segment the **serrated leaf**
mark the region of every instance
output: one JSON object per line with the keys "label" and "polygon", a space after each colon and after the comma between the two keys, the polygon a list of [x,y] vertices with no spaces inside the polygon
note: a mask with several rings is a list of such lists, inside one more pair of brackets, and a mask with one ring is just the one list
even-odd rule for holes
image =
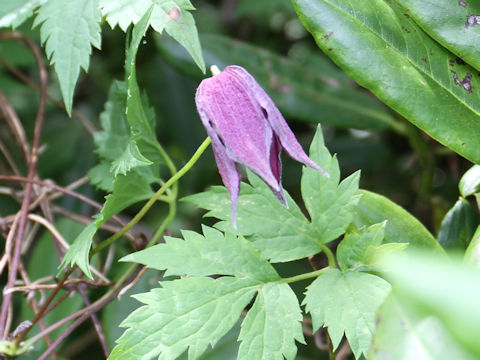
{"label": "serrated leaf", "polygon": [[155,116],[153,112],[149,107],[147,98],[141,96],[136,77],[136,57],[139,46],[149,26],[149,20],[155,7],[151,6],[133,29],[130,44],[126,54],[125,70],[126,72],[126,82],[128,86],[126,94],[126,120],[130,126],[130,130],[133,140],[137,143],[141,153],[151,161],[158,162],[162,161],[161,152],[161,148],[156,137],[155,128]]}
{"label": "serrated leaf", "polygon": [[111,172],[115,178],[119,175],[125,175],[131,170],[138,167],[151,165],[153,163],[141,154],[135,141],[131,140],[127,145],[124,151],[121,156],[114,161],[111,166]]}
{"label": "serrated leaf", "polygon": [[189,196],[183,199],[209,210],[205,215],[223,220],[214,226],[224,231],[237,233],[248,238],[261,253],[266,258],[274,262],[283,262],[297,259],[320,252],[321,248],[315,238],[311,235],[307,220],[290,196],[286,193],[287,201],[289,205],[288,209],[283,206],[264,183],[254,175],[250,173],[249,178],[253,186],[242,183],[237,208],[237,217],[238,231],[234,230],[231,221],[231,200],[225,188],[218,186],[212,187],[209,191]]}
{"label": "serrated leaf", "polygon": [[367,355],[369,350],[375,327],[375,313],[390,292],[391,286],[380,277],[366,273],[348,271],[343,273],[336,269],[332,269],[319,277],[308,287],[303,304],[306,305],[306,309],[312,316],[314,332],[323,326],[327,327],[334,350],[338,347],[344,333],[356,358],[360,358],[361,354]]}
{"label": "serrated leaf", "polygon": [[120,326],[128,328],[119,340],[108,359],[112,360],[121,359],[149,359],[155,357],[162,359],[174,359],[188,349],[189,359],[196,359],[204,352],[209,344],[213,345],[234,326],[244,308],[251,300],[257,289],[258,285],[250,280],[225,277],[217,279],[191,277],[173,281],[161,283],[162,288],[154,289],[148,293],[137,295],[136,299],[145,304],[129,316]]}
{"label": "serrated leaf", "polygon": [[302,196],[312,220],[312,226],[316,231],[321,242],[326,243],[336,239],[338,236],[342,235],[354,216],[355,210],[360,197],[358,194],[358,187],[360,172],[356,172],[345,179],[340,183],[340,172],[338,162],[335,155],[332,157],[324,144],[322,132],[319,126],[310,147],[310,151],[309,155],[312,160],[330,174],[330,178],[325,177],[324,175],[313,169],[304,167],[301,182],[301,186]]}
{"label": "serrated leaf", "polygon": [[[331,171],[329,180],[321,174],[310,174],[305,171],[303,177],[309,178],[302,190],[304,197],[308,203],[307,208],[311,211],[312,223],[307,220],[299,208],[287,193],[286,195],[289,208],[285,208],[272,193],[268,186],[255,175],[248,171],[248,175],[251,186],[242,184],[237,207],[237,218],[238,230],[234,230],[230,217],[231,202],[226,189],[222,187],[214,187],[208,192],[192,195],[184,199],[210,211],[204,216],[215,217],[224,221],[214,225],[224,231],[236,232],[248,238],[261,253],[272,262],[283,262],[295,260],[316,254],[322,251],[323,244],[334,239],[343,233],[352,219],[358,199],[358,173],[352,175],[346,179],[338,186],[339,171],[338,164],[330,156],[327,150],[323,147],[323,159],[315,151],[315,146],[323,146],[320,127],[318,127],[314,142],[312,159],[327,171]],[[323,194],[323,188],[330,192]],[[329,201],[324,201],[322,197],[327,197]],[[339,202],[335,205],[330,203],[333,201]],[[316,211],[325,211],[321,215]]]}
{"label": "serrated leaf", "polygon": [[[218,34],[201,34],[200,39],[207,66],[216,65],[222,69],[231,64],[235,64],[245,67],[256,79],[272,98],[285,117],[292,118],[308,122],[325,124],[345,128],[385,129],[396,125],[393,117],[385,106],[372,96],[356,86],[345,74],[323,57],[314,54],[308,55],[311,63],[301,64],[298,60],[284,57],[267,49]],[[197,80],[201,80],[206,76],[193,66],[193,62],[188,54],[174,41],[158,34],[155,38],[157,46],[169,64]],[[259,5],[255,9],[256,13]]]}
{"label": "serrated leaf", "polygon": [[467,247],[473,236],[476,228],[478,225],[478,215],[467,200],[463,199],[459,199],[451,209],[447,213],[442,221],[438,237],[438,241],[445,249],[452,250],[456,249],[464,251]]}
{"label": "serrated leaf", "polygon": [[88,171],[87,175],[91,183],[98,188],[107,192],[113,192],[113,185],[114,179],[110,171],[111,166],[107,161],[102,161]]}
{"label": "serrated leaf", "polygon": [[105,104],[104,110],[100,115],[100,123],[103,130],[95,133],[94,138],[96,150],[100,157],[110,162],[114,161],[122,155],[126,145],[130,140],[130,134],[129,125],[127,121],[125,112],[126,108],[127,86],[126,82],[117,81],[113,81],[109,91],[107,100]]}
{"label": "serrated leaf", "polygon": [[393,1],[376,0],[356,2],[354,7],[349,1],[337,0],[293,0],[294,6],[303,24],[314,37],[319,47],[329,56],[357,82],[371,91],[400,114],[440,142],[475,163],[480,163],[480,85],[478,72],[468,65],[457,65],[455,56],[431,38]]}
{"label": "serrated leaf", "polygon": [[406,11],[409,16],[429,35],[445,47],[480,71],[480,33],[476,28],[475,15],[480,14],[480,4],[475,1],[458,1],[444,0],[426,1],[404,0],[396,0]]}
{"label": "serrated leaf", "polygon": [[373,225],[369,227],[363,227],[357,232],[348,232],[338,246],[336,254],[338,263],[342,270],[353,269],[369,264],[367,257],[369,248],[375,248],[379,247],[383,240],[385,231],[385,222]]}
{"label": "serrated leaf", "polygon": [[417,315],[410,311],[401,301],[391,294],[379,310],[376,318],[377,324],[375,334],[370,352],[368,356],[368,360],[382,360],[386,359],[405,360],[415,359],[416,360],[448,360],[453,359],[472,360],[476,359],[472,355],[467,353],[451,336],[440,322],[434,317],[425,317]]}
{"label": "serrated leaf", "polygon": [[16,28],[33,15],[35,9],[37,8],[48,0],[3,0],[2,5],[0,9],[0,28],[9,27]]}
{"label": "serrated leaf", "polygon": [[467,197],[476,193],[480,192],[480,165],[474,165],[464,174],[460,180],[459,185],[459,189],[460,193],[463,197]]}
{"label": "serrated leaf", "polygon": [[149,23],[156,31],[160,33],[165,29],[167,33],[182,45],[190,54],[200,69],[205,73],[205,63],[201,52],[201,48],[196,27],[193,17],[189,11],[195,9],[192,5],[189,0],[162,0],[158,1],[150,0],[138,0],[134,2],[127,0],[100,0],[100,6],[103,14],[112,28],[118,24],[121,29],[125,31],[131,23],[136,24],[152,6],[152,11]]}
{"label": "serrated leaf", "polygon": [[45,44],[46,53],[58,76],[61,90],[67,112],[71,114],[74,89],[81,69],[88,71],[91,47],[101,48],[101,29],[99,24],[101,17],[98,0],[48,0],[42,5],[34,23],[34,27],[42,24],[40,30],[42,43]]}
{"label": "serrated leaf", "polygon": [[253,306],[248,312],[241,326],[241,331],[239,337],[241,343],[238,356],[238,360],[263,359],[282,360],[284,359],[291,360],[295,359],[297,348],[295,344],[295,340],[305,344],[301,323],[303,317],[296,297],[294,293],[288,285],[284,283],[268,283],[259,289],[257,297]]}
{"label": "serrated leaf", "polygon": [[93,239],[93,237],[97,230],[97,228],[94,221],[86,226],[74,241],[70,247],[65,254],[59,267],[60,271],[64,269],[69,266],[77,265],[88,278],[93,279],[93,277],[89,267],[89,253],[90,249]]}
{"label": "serrated leaf", "polygon": [[174,275],[203,276],[217,274],[235,276],[241,278],[247,278],[264,282],[279,280],[279,276],[272,266],[263,258],[258,250],[248,241],[231,233],[223,234],[219,231],[203,225],[203,236],[193,231],[181,231],[185,240],[171,237],[165,237],[165,243],[156,245],[147,249],[128,255],[121,261],[131,261],[143,264],[150,268],[161,270],[167,269],[165,276]]}
{"label": "serrated leaf", "polygon": [[360,190],[361,197],[357,207],[357,211],[353,220],[354,224],[359,228],[366,226],[370,226],[387,220],[385,231],[384,243],[408,243],[408,251],[416,249],[426,249],[438,253],[444,253],[442,248],[430,232],[426,229],[422,223],[407,211],[384,196],[364,190]]}

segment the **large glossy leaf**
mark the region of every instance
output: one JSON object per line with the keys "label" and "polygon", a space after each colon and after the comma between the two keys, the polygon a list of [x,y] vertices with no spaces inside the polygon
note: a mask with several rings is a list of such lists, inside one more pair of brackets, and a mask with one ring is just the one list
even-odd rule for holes
{"label": "large glossy leaf", "polygon": [[404,209],[383,196],[369,191],[360,190],[361,196],[358,206],[358,211],[354,220],[356,227],[369,226],[387,220],[385,231],[385,237],[384,242],[389,243],[409,243],[408,250],[419,248],[429,249],[436,252],[443,252],[441,247],[432,235],[417,219]]}
{"label": "large glossy leaf", "polygon": [[422,29],[445,47],[478,70],[480,70],[480,23],[475,16],[480,15],[480,2],[473,0],[462,0],[458,1],[448,0],[394,0],[400,4]]}
{"label": "large glossy leaf", "polygon": [[[377,129],[384,129],[394,124],[394,119],[383,105],[368,93],[358,88],[336,68],[319,56],[314,65],[303,65],[262,48],[245,43],[223,36],[210,34],[201,36],[201,40],[205,58],[208,66],[215,64],[221,68],[234,64],[241,65],[251,72],[273,99],[284,115],[301,120],[315,123],[320,122],[342,127],[347,127]],[[178,44],[164,36],[156,36],[157,44],[167,61],[173,66],[197,79],[202,79],[204,75],[194,67],[191,59],[188,55]]]}
{"label": "large glossy leaf", "polygon": [[304,26],[311,32],[320,48],[361,85],[369,89],[383,101],[431,136],[473,162],[480,163],[480,105],[479,78],[476,71],[467,64],[455,62],[456,57],[432,39],[397,5],[391,1],[377,0],[348,1],[340,0],[292,0]]}

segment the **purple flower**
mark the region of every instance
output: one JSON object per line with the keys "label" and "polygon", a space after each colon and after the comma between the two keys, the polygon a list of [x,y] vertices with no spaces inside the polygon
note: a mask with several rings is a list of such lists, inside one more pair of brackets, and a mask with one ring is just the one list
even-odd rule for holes
{"label": "purple flower", "polygon": [[220,73],[216,67],[212,67],[213,77],[204,79],[199,86],[196,93],[196,105],[204,126],[211,140],[214,154],[221,177],[229,193],[232,204],[232,222],[236,229],[236,207],[240,189],[240,175],[234,163],[243,164],[254,172],[266,183],[281,202],[288,207],[281,183],[281,168],[280,153],[282,148],[294,159],[321,172],[328,177],[329,175],[308,157],[272,100],[251,75],[243,68],[239,66],[228,66]]}

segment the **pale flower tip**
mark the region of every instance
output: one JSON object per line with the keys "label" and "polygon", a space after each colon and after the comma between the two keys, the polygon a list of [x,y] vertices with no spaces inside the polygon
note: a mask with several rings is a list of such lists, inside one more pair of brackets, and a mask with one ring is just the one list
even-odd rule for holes
{"label": "pale flower tip", "polygon": [[215,76],[221,73],[220,69],[216,65],[212,65],[210,68],[210,70],[213,76]]}

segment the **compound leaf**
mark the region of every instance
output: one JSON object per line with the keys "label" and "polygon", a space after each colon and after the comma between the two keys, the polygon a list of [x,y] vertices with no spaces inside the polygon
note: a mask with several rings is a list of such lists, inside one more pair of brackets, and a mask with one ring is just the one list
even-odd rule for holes
{"label": "compound leaf", "polygon": [[144,250],[126,256],[121,261],[131,261],[143,264],[151,268],[160,270],[167,269],[166,275],[177,275],[202,276],[215,274],[232,275],[241,278],[247,278],[265,282],[279,280],[279,276],[273,268],[253,245],[242,237],[237,237],[231,233],[224,234],[217,230],[203,225],[203,236],[193,231],[181,231],[185,240],[166,236],[164,244],[159,244]]}
{"label": "compound leaf", "polygon": [[295,344],[295,340],[305,344],[301,325],[302,315],[298,301],[294,293],[288,285],[284,283],[269,283],[259,289],[257,297],[253,306],[248,312],[242,324],[239,339],[242,342],[239,349],[238,360],[263,359],[282,360],[284,359],[291,360],[295,359],[297,348]]}
{"label": "compound leaf", "polygon": [[343,273],[336,269],[332,269],[319,277],[307,288],[306,296],[303,303],[312,316],[314,332],[323,326],[327,328],[335,350],[338,346],[344,333],[356,358],[360,358],[362,353],[367,356],[375,329],[375,313],[390,292],[391,287],[386,281],[379,277],[368,273],[347,271]]}
{"label": "compound leaf", "polygon": [[243,310],[253,297],[258,285],[250,280],[225,277],[216,280],[205,277],[189,277],[178,280],[161,282],[162,288],[156,288],[147,293],[137,295],[134,297],[145,305],[135,311],[121,323],[121,327],[129,327],[117,341],[118,345],[114,348],[108,360],[124,359],[150,359],[156,357],[163,360],[176,358],[188,349],[189,359],[196,359],[204,352],[209,344],[213,345],[234,326]]}

